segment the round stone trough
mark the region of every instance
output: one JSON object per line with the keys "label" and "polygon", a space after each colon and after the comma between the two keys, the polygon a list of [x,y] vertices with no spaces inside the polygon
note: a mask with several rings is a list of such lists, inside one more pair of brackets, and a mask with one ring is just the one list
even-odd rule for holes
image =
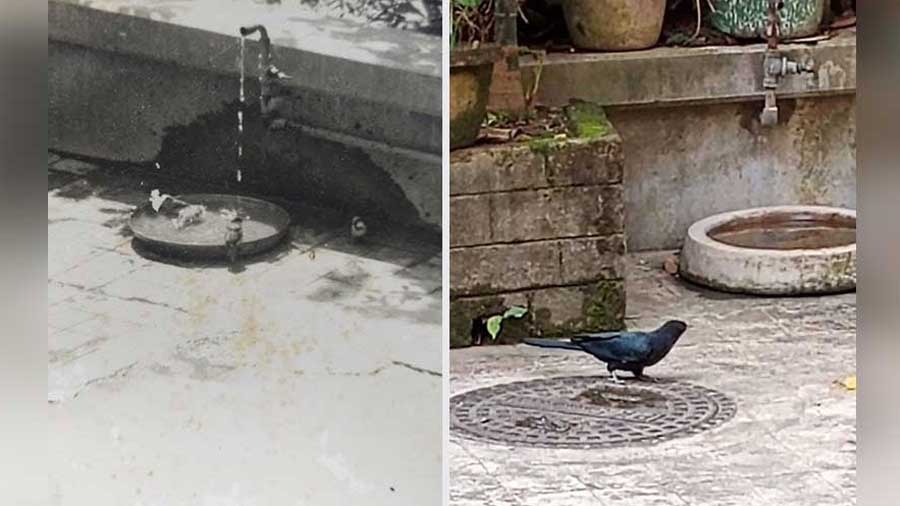
{"label": "round stone trough", "polygon": [[837,293],[855,290],[856,284],[856,211],[848,209],[820,206],[772,206],[736,211],[715,215],[696,222],[689,228],[680,259],[679,274],[687,280],[722,291],[764,295],[792,295]]}
{"label": "round stone trough", "polygon": [[228,250],[224,243],[227,231],[228,219],[221,214],[225,209],[243,217],[242,239],[238,246],[238,252],[241,257],[256,255],[276,247],[287,234],[291,221],[289,213],[279,206],[263,200],[239,195],[205,194],[190,194],[174,197],[183,203],[203,206],[203,218],[196,224],[179,230],[172,222],[176,214],[166,211],[166,206],[156,212],[149,201],[137,208],[131,217],[130,227],[136,239],[145,248],[159,254],[191,260],[207,260],[225,258]]}

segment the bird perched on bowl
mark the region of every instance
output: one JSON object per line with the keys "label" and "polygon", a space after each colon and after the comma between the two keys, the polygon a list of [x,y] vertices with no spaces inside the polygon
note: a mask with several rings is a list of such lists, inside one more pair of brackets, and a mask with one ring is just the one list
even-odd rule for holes
{"label": "bird perched on bowl", "polygon": [[655,330],[648,332],[613,332],[575,335],[568,341],[532,338],[523,339],[525,344],[540,347],[580,351],[590,354],[601,361],[605,362],[614,382],[620,382],[616,372],[620,370],[632,372],[637,379],[650,379],[643,375],[643,370],[661,361],[669,352],[687,328],[686,323],[676,320],[670,320]]}
{"label": "bird perched on bowl", "polygon": [[235,215],[231,219],[227,226],[224,243],[225,243],[226,251],[229,262],[233,264],[237,261],[239,244],[243,238],[242,223],[242,217]]}
{"label": "bird perched on bowl", "polygon": [[358,216],[354,216],[351,221],[350,228],[350,236],[353,241],[359,241],[366,235],[367,231],[367,227],[364,221]]}

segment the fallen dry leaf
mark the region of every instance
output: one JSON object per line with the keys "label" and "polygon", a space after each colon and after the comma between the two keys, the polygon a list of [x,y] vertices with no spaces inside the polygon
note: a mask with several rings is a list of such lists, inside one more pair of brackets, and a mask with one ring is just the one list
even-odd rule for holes
{"label": "fallen dry leaf", "polygon": [[845,378],[841,380],[837,381],[837,383],[847,390],[850,391],[855,391],[857,388],[857,379],[856,375],[852,375]]}

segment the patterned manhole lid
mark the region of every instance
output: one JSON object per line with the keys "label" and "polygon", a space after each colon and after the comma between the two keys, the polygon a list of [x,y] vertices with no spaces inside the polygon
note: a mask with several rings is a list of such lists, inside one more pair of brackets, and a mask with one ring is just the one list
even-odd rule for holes
{"label": "patterned manhole lid", "polygon": [[565,448],[602,448],[641,444],[651,444],[691,435],[718,426],[732,418],[737,409],[734,401],[714,390],[686,383],[674,382],[647,382],[629,381],[624,384],[613,384],[606,375],[591,377],[564,377],[509,383],[476,390],[454,396],[450,402],[451,428],[463,437],[521,446]]}

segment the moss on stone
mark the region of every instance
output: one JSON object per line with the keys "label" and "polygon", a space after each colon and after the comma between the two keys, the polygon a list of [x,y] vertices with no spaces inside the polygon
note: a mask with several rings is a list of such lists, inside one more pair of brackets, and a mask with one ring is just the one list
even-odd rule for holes
{"label": "moss on stone", "polygon": [[550,155],[554,150],[558,149],[560,141],[550,136],[545,137],[539,137],[528,141],[528,147],[534,153],[546,156]]}
{"label": "moss on stone", "polygon": [[532,335],[532,326],[530,313],[520,318],[510,318],[503,321],[500,332],[497,337],[496,341],[492,342],[489,340],[484,344],[515,344],[520,343],[523,339]]}
{"label": "moss on stone", "polygon": [[586,296],[583,305],[585,331],[609,331],[620,330],[624,328],[625,298],[624,282],[620,281],[604,281],[596,284]]}
{"label": "moss on stone", "polygon": [[571,134],[576,137],[587,139],[595,139],[609,134],[613,132],[613,128],[607,117],[603,108],[597,104],[586,102],[576,102],[566,108],[567,126]]}
{"label": "moss on stone", "polygon": [[456,348],[469,346],[473,345],[471,332],[473,319],[483,310],[485,305],[490,305],[491,301],[455,300],[451,300],[450,307],[450,348]]}
{"label": "moss on stone", "polygon": [[477,98],[472,102],[450,103],[453,110],[451,116],[450,141],[451,149],[461,148],[470,145],[476,141],[483,121],[485,117],[493,68],[493,63],[454,68],[451,73],[451,88],[464,88],[469,85],[476,88],[467,91],[463,96],[473,96]]}

